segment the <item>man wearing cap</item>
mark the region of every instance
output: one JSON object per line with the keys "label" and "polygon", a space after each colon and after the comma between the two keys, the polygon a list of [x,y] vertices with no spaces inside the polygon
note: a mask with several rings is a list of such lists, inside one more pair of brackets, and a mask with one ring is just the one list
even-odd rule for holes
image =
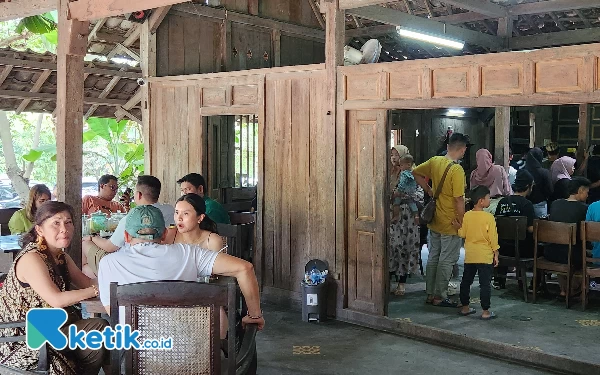
{"label": "man wearing cap", "polygon": [[183,244],[160,244],[166,233],[165,222],[161,211],[157,208],[150,205],[144,205],[133,208],[126,217],[125,232],[126,245],[117,252],[109,254],[101,259],[98,272],[98,281],[100,300],[110,314],[110,282],[116,282],[120,285],[142,282],[165,280],[196,281],[198,277],[209,276],[213,274],[236,277],[237,281],[244,296],[248,307],[248,315],[243,318],[243,324],[254,323],[258,325],[259,330],[263,328],[264,322],[260,308],[260,303],[258,283],[251,263],[229,255],[201,248],[195,245]]}

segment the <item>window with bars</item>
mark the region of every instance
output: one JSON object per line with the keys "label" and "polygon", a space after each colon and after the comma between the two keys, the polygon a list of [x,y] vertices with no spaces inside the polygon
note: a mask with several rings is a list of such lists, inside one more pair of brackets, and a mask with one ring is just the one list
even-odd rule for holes
{"label": "window with bars", "polygon": [[256,115],[236,115],[235,120],[235,187],[249,187],[256,186],[258,182],[258,119]]}

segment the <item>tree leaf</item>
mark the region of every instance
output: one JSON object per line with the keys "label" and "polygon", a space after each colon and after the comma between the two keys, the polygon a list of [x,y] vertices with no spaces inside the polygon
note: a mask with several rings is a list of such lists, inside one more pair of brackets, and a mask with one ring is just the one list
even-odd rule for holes
{"label": "tree leaf", "polygon": [[49,153],[56,154],[56,144],[47,144],[37,148],[36,150],[41,152],[44,153]]}
{"label": "tree leaf", "polygon": [[51,157],[51,161],[56,162],[57,160],[57,155],[55,154]]}
{"label": "tree leaf", "polygon": [[83,143],[89,142],[98,136],[92,129],[85,131],[83,134]]}
{"label": "tree leaf", "polygon": [[49,32],[42,35],[46,40],[49,43],[56,46],[58,43],[58,32],[55,28],[55,30]]}
{"label": "tree leaf", "polygon": [[57,24],[51,19],[44,17],[44,15],[36,15],[34,16],[26,17],[22,19],[17,26],[16,30],[18,33],[20,29],[21,33],[25,29],[35,34],[45,34],[51,32],[57,28]]}
{"label": "tree leaf", "polygon": [[34,162],[38,160],[43,154],[43,152],[36,150],[32,149],[26,154],[22,156],[23,159],[29,162]]}
{"label": "tree leaf", "polygon": [[[113,141],[110,131],[109,123],[111,120],[104,118],[93,117],[86,120],[91,130],[104,139],[111,144]],[[115,119],[111,121],[116,122]]]}
{"label": "tree leaf", "polygon": [[131,150],[132,149],[132,145],[128,143],[121,143],[117,145],[117,147],[118,155],[123,158],[127,159],[126,156]]}
{"label": "tree leaf", "polygon": [[118,122],[114,119],[110,119],[109,122],[109,126],[114,136],[118,138],[126,127],[128,123],[128,120],[122,120]]}

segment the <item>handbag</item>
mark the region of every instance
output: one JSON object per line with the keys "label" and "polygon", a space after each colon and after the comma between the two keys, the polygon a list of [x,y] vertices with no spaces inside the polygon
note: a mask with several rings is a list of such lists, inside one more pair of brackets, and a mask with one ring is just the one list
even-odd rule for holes
{"label": "handbag", "polygon": [[441,191],[447,175],[450,169],[456,162],[451,162],[447,167],[438,186],[437,187],[434,195],[425,206],[421,212],[420,217],[420,222],[423,224],[430,224],[433,220],[435,214],[436,208],[436,201],[441,193]]}

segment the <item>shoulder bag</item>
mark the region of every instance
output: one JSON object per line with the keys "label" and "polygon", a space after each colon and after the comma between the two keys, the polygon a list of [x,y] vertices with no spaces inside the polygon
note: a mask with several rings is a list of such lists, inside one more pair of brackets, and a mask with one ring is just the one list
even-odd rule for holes
{"label": "shoulder bag", "polygon": [[444,184],[446,177],[450,169],[456,162],[451,162],[447,167],[438,186],[437,187],[434,195],[425,206],[422,211],[420,215],[420,224],[430,224],[433,220],[435,214],[436,208],[436,201],[441,193],[442,188]]}

